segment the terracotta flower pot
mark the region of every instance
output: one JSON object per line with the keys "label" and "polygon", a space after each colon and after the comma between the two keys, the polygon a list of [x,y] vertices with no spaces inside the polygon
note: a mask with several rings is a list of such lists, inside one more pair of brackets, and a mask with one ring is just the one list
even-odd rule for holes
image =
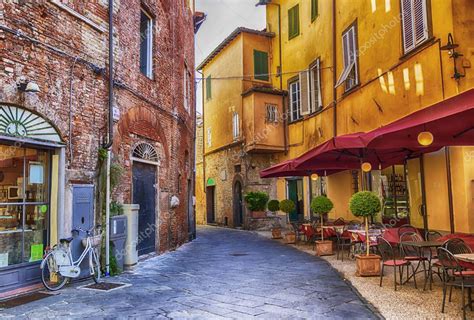
{"label": "terracotta flower pot", "polygon": [[266,216],[266,212],[264,211],[252,211],[251,216],[252,214],[252,218],[265,218]]}
{"label": "terracotta flower pot", "polygon": [[272,233],[272,238],[275,239],[281,239],[282,237],[281,233],[281,229],[280,227],[276,227],[271,229]]}
{"label": "terracotta flower pot", "polygon": [[381,269],[381,257],[374,254],[367,255],[356,255],[356,275],[361,277],[374,276],[379,276]]}
{"label": "terracotta flower pot", "polygon": [[289,232],[285,234],[285,240],[287,244],[292,244],[296,243],[296,234],[293,232]]}
{"label": "terracotta flower pot", "polygon": [[333,255],[333,242],[329,240],[323,240],[321,241],[316,241],[315,244],[315,252],[317,256],[322,256]]}

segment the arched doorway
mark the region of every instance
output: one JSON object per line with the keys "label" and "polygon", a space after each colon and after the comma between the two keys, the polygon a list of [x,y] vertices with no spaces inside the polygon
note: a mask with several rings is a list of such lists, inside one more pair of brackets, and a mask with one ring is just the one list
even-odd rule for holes
{"label": "arched doorway", "polygon": [[132,170],[133,180],[132,191],[133,189],[133,203],[140,205],[138,223],[138,243],[137,247],[139,255],[150,253],[155,251],[156,247],[156,230],[158,229],[156,216],[157,206],[156,202],[157,188],[157,168],[159,165],[159,158],[156,149],[151,145],[147,143],[140,143],[135,148],[132,154],[133,166]]}
{"label": "arched doorway", "polygon": [[233,215],[234,217],[233,221],[233,225],[235,228],[242,227],[244,221],[243,206],[242,184],[240,180],[241,179],[239,179],[234,182],[233,189]]}

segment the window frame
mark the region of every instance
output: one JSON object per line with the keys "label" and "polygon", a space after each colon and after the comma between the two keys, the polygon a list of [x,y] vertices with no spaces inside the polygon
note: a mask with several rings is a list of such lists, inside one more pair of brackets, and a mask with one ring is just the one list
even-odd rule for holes
{"label": "window frame", "polygon": [[265,123],[278,123],[278,106],[275,104],[269,103],[265,103],[266,111]]}
{"label": "window frame", "polygon": [[314,22],[317,18],[319,15],[319,1],[317,0],[311,0],[311,22]]}
{"label": "window frame", "polygon": [[212,83],[211,85],[212,79],[210,74],[208,77],[206,77],[205,85],[206,89],[206,100],[211,100],[212,98]]}
{"label": "window frame", "polygon": [[[301,85],[299,76],[288,81],[289,95],[289,110],[290,114],[289,121],[291,123],[295,122],[303,118],[302,114],[301,113]],[[296,101],[293,100],[293,85],[296,85],[297,87]],[[296,113],[296,117],[294,117],[295,112]],[[294,109],[296,106],[296,110]]]}
{"label": "window frame", "polygon": [[232,123],[233,139],[234,141],[239,139],[240,135],[240,117],[238,112],[234,111],[232,115]]}
{"label": "window frame", "polygon": [[[323,109],[322,95],[321,74],[321,58],[319,57],[309,66],[310,88],[310,114],[313,114]],[[318,82],[318,95],[317,99],[320,105],[316,106],[315,102],[314,78],[314,74],[315,70],[317,72]]]}
{"label": "window frame", "polygon": [[[344,83],[344,92],[346,93],[352,90],[360,84],[359,73],[358,48],[358,38],[357,19],[343,31],[341,38],[342,42],[342,46],[343,62],[344,69],[336,84],[336,88]],[[353,60],[350,59],[351,53],[346,51],[345,37],[350,35],[351,31],[353,32],[353,38],[348,40],[352,40],[353,47],[354,51],[352,55],[354,56]],[[352,72],[355,72],[354,83],[351,85],[349,85],[349,77]],[[347,49],[350,51],[350,45],[348,41],[349,48]]]}
{"label": "window frame", "polygon": [[[289,9],[288,10],[288,39],[290,40],[300,35],[300,27],[299,8],[299,4],[297,4]],[[295,30],[292,30],[293,25],[292,20],[293,19],[297,20],[296,21]],[[296,17],[292,16],[294,11],[295,13],[296,11]]]}
{"label": "window frame", "polygon": [[188,68],[187,64],[185,63],[184,62],[183,75],[183,105],[185,110],[189,112],[191,111],[191,103],[190,99],[192,95],[191,93],[192,91],[192,87],[191,83],[192,79],[192,75]]}
{"label": "window frame", "polygon": [[147,21],[147,36],[146,43],[147,41],[146,64],[146,70],[142,71],[141,58],[142,53],[141,50],[141,41],[140,44],[140,72],[144,75],[150,79],[153,79],[153,41],[154,31],[153,33],[154,20],[151,14],[149,14],[147,10],[142,7],[140,10],[140,36],[142,36],[141,27],[141,21],[142,15],[146,16],[148,20]]}
{"label": "window frame", "polygon": [[405,29],[404,8],[404,0],[400,0],[401,33],[401,37],[403,52],[404,55],[408,54],[414,51],[428,41],[432,35],[431,16],[431,6],[430,0],[422,0],[423,9],[424,37],[420,40],[416,40],[416,25],[414,11],[414,2],[410,1],[411,27],[411,35],[413,43],[410,47],[406,47],[406,33]]}
{"label": "window frame", "polygon": [[[269,80],[269,56],[268,52],[255,49],[253,50],[254,58],[254,79],[256,80],[268,82]],[[266,64],[263,63],[263,61],[257,61],[265,56]],[[259,66],[264,68],[266,70],[256,70]],[[264,72],[257,73],[257,71],[266,71]]]}

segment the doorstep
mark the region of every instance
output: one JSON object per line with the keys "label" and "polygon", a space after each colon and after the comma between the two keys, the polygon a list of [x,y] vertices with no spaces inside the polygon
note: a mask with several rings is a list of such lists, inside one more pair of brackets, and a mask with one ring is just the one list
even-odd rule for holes
{"label": "doorstep", "polygon": [[22,295],[28,293],[40,290],[44,288],[43,284],[39,283],[37,284],[36,284],[19,288],[10,291],[2,292],[0,294],[0,300],[13,297],[18,295]]}

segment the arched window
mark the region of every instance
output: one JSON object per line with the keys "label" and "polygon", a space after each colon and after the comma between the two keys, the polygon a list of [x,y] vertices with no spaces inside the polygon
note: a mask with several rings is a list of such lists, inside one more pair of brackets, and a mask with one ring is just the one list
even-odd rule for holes
{"label": "arched window", "polygon": [[155,148],[151,145],[147,143],[139,143],[135,148],[133,152],[133,157],[138,159],[147,160],[145,161],[159,162],[159,159],[158,154]]}

